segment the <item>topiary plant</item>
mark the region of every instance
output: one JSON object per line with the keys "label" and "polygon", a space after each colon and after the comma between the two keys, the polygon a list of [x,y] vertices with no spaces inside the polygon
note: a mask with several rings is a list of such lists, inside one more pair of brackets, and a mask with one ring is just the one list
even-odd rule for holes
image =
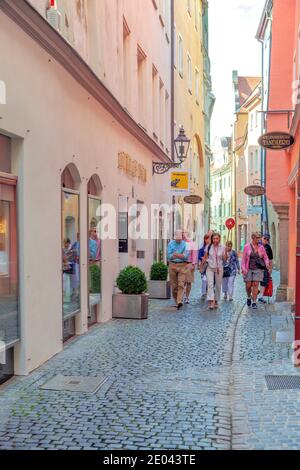
{"label": "topiary plant", "polygon": [[154,262],[151,268],[150,276],[150,280],[157,281],[155,280],[162,281],[166,281],[168,277],[168,267],[162,262]]}
{"label": "topiary plant", "polygon": [[145,275],[143,271],[137,267],[133,266],[128,266],[122,270],[121,270],[116,281],[118,287],[123,294],[136,294],[134,295],[143,294],[147,289],[147,280]]}
{"label": "topiary plant", "polygon": [[97,265],[91,265],[90,268],[90,292],[94,294],[97,294],[101,292],[101,270],[99,266]]}

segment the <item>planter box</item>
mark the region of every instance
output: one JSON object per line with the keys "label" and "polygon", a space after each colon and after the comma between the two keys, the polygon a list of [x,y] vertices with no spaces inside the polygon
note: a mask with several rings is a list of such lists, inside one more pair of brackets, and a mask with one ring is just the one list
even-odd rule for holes
{"label": "planter box", "polygon": [[170,282],[168,281],[157,281],[149,280],[148,285],[149,297],[153,299],[170,299],[171,297]]}
{"label": "planter box", "polygon": [[115,318],[133,319],[142,320],[148,318],[148,302],[149,296],[148,294],[134,295],[130,295],[119,293],[113,295],[112,302],[112,317]]}

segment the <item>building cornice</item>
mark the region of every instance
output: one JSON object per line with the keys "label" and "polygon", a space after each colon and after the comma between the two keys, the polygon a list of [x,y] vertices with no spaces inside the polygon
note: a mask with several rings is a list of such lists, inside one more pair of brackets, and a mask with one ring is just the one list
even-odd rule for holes
{"label": "building cornice", "polygon": [[71,45],[50,25],[46,19],[42,17],[34,7],[25,0],[0,0],[0,9],[42,48],[54,58],[57,62],[61,64],[68,73],[116,119],[116,121],[152,153],[155,158],[166,163],[171,161],[167,155],[128,113],[113,95],[105,86],[89,66]]}

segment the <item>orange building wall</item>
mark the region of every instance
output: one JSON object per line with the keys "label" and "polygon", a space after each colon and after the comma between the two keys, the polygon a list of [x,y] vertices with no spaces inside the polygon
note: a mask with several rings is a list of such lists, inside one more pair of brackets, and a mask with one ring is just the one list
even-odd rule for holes
{"label": "orange building wall", "polygon": [[[292,109],[292,95],[291,84],[293,77],[293,65],[294,55],[293,51],[295,20],[295,9],[296,5],[295,0],[281,0],[274,2],[273,11],[272,50],[271,60],[269,110],[279,110]],[[267,151],[267,197],[274,203],[287,203],[289,200],[289,190],[287,185],[287,181],[290,171],[290,162],[286,151]],[[276,115],[269,114],[267,120],[267,127],[268,131],[289,131],[288,127],[287,116],[283,114]]]}
{"label": "orange building wall", "polygon": [[[297,178],[296,180],[289,189],[290,214],[289,237],[288,243],[289,243],[289,286],[295,293],[296,279],[296,256],[297,234],[296,217],[297,219]],[[298,40],[300,20],[300,0],[296,0],[295,3],[296,7],[295,9],[293,39],[293,45],[292,49],[293,53],[293,62],[296,57],[296,77],[300,77],[299,48],[299,40]],[[299,159],[300,151],[300,128],[299,126],[294,136],[295,138],[295,145],[290,149],[289,153],[290,173],[292,173]],[[292,80],[290,86],[290,90],[292,90]],[[292,103],[292,108],[294,108],[296,104]],[[291,77],[293,81],[295,77]]]}

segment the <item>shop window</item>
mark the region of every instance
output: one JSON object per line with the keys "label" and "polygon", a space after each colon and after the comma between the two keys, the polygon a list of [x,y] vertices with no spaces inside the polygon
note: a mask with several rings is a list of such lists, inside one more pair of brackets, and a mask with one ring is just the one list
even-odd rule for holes
{"label": "shop window", "polygon": [[[77,169],[74,164],[70,164],[65,169],[62,175],[62,267],[63,277],[62,281],[63,287],[63,310],[64,328],[69,322],[65,321],[80,311],[80,238],[79,197],[80,177]],[[65,339],[69,336],[67,333],[63,335]],[[70,325],[70,331],[73,330],[73,325]]]}
{"label": "shop window", "polygon": [[88,275],[89,297],[89,308],[88,321],[89,325],[96,323],[98,318],[101,300],[101,264],[102,256],[101,233],[101,225],[100,227],[101,218],[100,214],[101,208],[101,195],[102,187],[100,179],[96,174],[89,180],[88,187],[88,256],[88,262],[89,268]]}
{"label": "shop window", "polygon": [[16,196],[17,178],[11,175],[11,143],[10,139],[4,136],[0,135],[0,384],[13,375],[14,368],[13,361],[13,346],[15,342],[19,340],[19,308],[18,285],[18,261],[17,238],[17,211]]}

